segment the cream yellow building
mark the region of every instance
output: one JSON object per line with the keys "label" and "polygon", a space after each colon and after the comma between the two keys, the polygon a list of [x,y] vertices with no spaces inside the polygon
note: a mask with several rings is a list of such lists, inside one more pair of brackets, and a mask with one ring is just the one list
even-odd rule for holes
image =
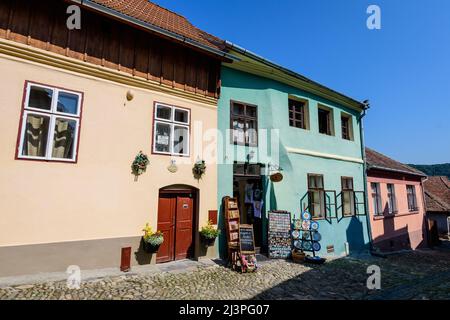
{"label": "cream yellow building", "polygon": [[[130,46],[124,37],[109,36],[101,27],[95,35],[88,32],[81,41],[78,37],[83,30],[73,32],[65,29],[63,22],[54,26],[49,38],[38,35],[42,28],[23,31],[26,21],[10,21],[0,32],[0,77],[1,81],[0,122],[0,277],[43,272],[64,271],[70,265],[77,265],[83,269],[121,266],[121,249],[131,247],[131,265],[155,263],[187,258],[216,257],[216,247],[207,248],[200,242],[199,229],[217,214],[217,170],[215,161],[206,161],[206,172],[202,179],[195,179],[192,169],[195,162],[205,158],[204,152],[206,145],[211,152],[211,141],[202,141],[203,132],[217,128],[217,101],[220,85],[220,63],[225,58],[214,45],[196,40],[197,34],[186,34],[192,40],[188,46],[177,39],[177,30],[163,29],[167,34],[159,35],[150,23],[135,28],[131,12],[117,21],[91,8],[83,12],[85,24],[97,28],[97,19],[109,27],[119,29],[137,39]],[[147,222],[154,230],[164,228],[165,241],[157,254],[146,253],[141,242],[142,230]],[[136,178],[131,172],[131,165],[139,150],[148,155],[149,163],[146,172]],[[54,13],[37,12],[35,16],[42,19],[64,12],[66,4],[62,1],[52,0]],[[31,2],[21,2],[12,8],[3,2],[0,6],[0,12],[26,10]],[[98,53],[90,45],[117,48],[118,56],[107,50]],[[78,42],[85,44],[84,51],[79,49]],[[183,19],[177,23],[191,25]],[[66,34],[65,41],[60,41],[62,34]]]}

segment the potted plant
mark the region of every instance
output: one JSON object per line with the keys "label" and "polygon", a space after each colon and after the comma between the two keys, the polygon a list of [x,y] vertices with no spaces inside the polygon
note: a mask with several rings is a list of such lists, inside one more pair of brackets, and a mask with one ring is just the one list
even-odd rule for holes
{"label": "potted plant", "polygon": [[212,224],[212,221],[208,221],[208,222],[207,226],[202,227],[201,232],[200,230],[200,235],[203,242],[206,246],[210,246],[214,245],[215,239],[219,236],[220,232],[220,230]]}
{"label": "potted plant", "polygon": [[148,223],[147,223],[144,229],[143,228],[144,233],[143,237],[144,249],[146,252],[153,253],[157,252],[161,244],[163,243],[164,239],[163,233],[161,231],[153,232],[152,228],[150,227]]}
{"label": "potted plant", "polygon": [[194,177],[198,180],[200,180],[205,173],[206,171],[206,164],[204,160],[198,160],[194,165],[193,169],[193,173]]}
{"label": "potted plant", "polygon": [[137,177],[145,172],[149,162],[148,156],[146,155],[141,151],[140,151],[133,162],[131,167],[132,169],[132,173]]}

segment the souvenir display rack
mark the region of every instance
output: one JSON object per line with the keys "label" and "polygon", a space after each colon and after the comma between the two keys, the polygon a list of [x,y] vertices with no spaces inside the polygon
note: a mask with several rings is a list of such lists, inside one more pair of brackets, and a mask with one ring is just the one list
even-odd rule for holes
{"label": "souvenir display rack", "polygon": [[321,247],[320,244],[321,236],[318,230],[320,225],[315,221],[311,220],[311,214],[305,210],[301,215],[300,219],[294,219],[294,223],[293,230],[292,234],[294,243],[294,248],[302,252],[311,252],[314,258],[316,258],[316,252],[320,251]]}
{"label": "souvenir display rack", "polygon": [[225,225],[227,241],[228,253],[228,258],[232,268],[235,269],[238,265],[240,245],[239,240],[240,213],[238,206],[238,198],[233,198],[226,196],[223,202],[224,207]]}

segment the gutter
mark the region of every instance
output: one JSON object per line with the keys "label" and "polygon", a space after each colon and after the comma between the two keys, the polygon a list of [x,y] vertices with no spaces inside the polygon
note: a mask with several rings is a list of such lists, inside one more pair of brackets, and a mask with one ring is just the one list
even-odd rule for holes
{"label": "gutter", "polygon": [[371,165],[369,164],[367,169],[375,169],[394,172],[400,173],[417,176],[420,177],[427,177],[426,175],[402,170],[389,168],[381,166],[375,165]]}
{"label": "gutter", "polygon": [[300,74],[286,68],[265,58],[242,47],[226,40],[225,43],[228,49],[233,50],[243,55],[262,63],[282,72],[293,77],[318,87],[323,90],[327,91],[339,96],[345,100],[348,100],[351,104],[355,105],[364,110],[367,106],[367,105],[336,91],[312,80]]}
{"label": "gutter", "polygon": [[154,25],[132,17],[89,0],[68,0],[71,2],[76,3],[82,6],[115,18],[132,24],[141,27],[145,29],[170,38],[208,52],[212,54],[220,57],[229,59],[233,61],[241,61],[238,57],[218,49],[213,48],[184,36],[175,33]]}
{"label": "gutter", "polygon": [[369,100],[365,100],[362,104],[364,105],[363,111],[358,119],[360,123],[359,127],[360,129],[361,151],[363,162],[363,180],[365,193],[364,200],[365,204],[366,216],[366,221],[368,233],[369,243],[369,250],[372,255],[374,254],[373,239],[370,221],[369,203],[368,196],[368,191],[367,168],[367,160],[365,150],[364,127],[363,123],[363,119],[366,115],[366,111],[370,108]]}

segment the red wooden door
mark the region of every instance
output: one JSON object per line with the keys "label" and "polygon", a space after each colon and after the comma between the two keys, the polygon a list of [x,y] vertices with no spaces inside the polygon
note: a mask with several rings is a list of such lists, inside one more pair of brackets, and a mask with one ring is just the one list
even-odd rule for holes
{"label": "red wooden door", "polygon": [[175,260],[185,259],[192,256],[193,248],[193,202],[192,198],[186,197],[177,197],[176,220],[175,245]]}
{"label": "red wooden door", "polygon": [[163,233],[164,237],[164,242],[160,247],[157,254],[157,258],[156,262],[159,263],[166,262],[174,260],[174,247],[175,225],[176,198],[167,196],[160,196],[159,200],[158,213],[158,229]]}
{"label": "red wooden door", "polygon": [[158,210],[158,228],[164,235],[164,241],[158,250],[156,262],[159,263],[189,258],[193,256],[193,233],[194,203],[193,198],[175,194],[168,194],[166,195],[160,195]]}

